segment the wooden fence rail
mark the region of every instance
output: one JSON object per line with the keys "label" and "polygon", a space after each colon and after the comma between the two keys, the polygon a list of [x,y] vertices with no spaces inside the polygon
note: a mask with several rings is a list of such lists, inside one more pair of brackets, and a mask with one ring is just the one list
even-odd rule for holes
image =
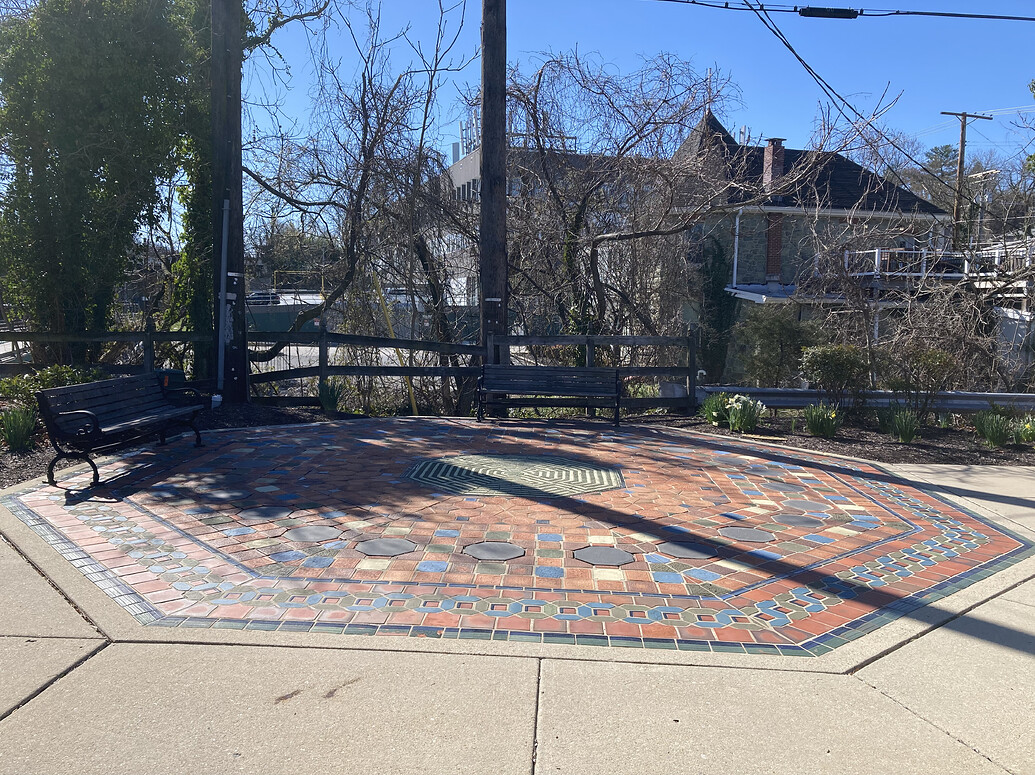
{"label": "wooden fence rail", "polygon": [[[282,381],[315,378],[321,382],[336,376],[353,376],[402,378],[475,378],[479,372],[479,363],[484,360],[487,350],[479,345],[333,333],[322,330],[318,332],[271,333],[249,332],[249,345],[281,344],[318,348],[317,365],[267,371],[253,371],[249,377],[250,384],[265,384]],[[659,379],[676,385],[673,394],[658,396],[630,396],[622,405],[636,409],[663,407],[691,410],[696,406],[696,383],[695,350],[692,337],[620,336],[509,336],[492,338],[488,351],[497,356],[503,351],[509,360],[512,348],[540,346],[584,347],[586,365],[595,365],[599,348],[674,347],[685,351],[685,365],[661,366],[623,366],[618,369],[622,379]],[[62,334],[44,332],[0,331],[0,341],[30,344],[123,343],[142,345],[142,364],[103,364],[105,370],[118,374],[129,374],[152,370],[156,364],[155,347],[156,343],[191,343],[212,341],[209,334],[146,330],[138,332],[117,332]],[[433,353],[442,356],[465,356],[471,359],[471,365],[448,366],[442,365],[417,366],[401,365],[331,365],[330,350],[342,347]],[[0,376],[28,373],[38,364],[0,364]]]}

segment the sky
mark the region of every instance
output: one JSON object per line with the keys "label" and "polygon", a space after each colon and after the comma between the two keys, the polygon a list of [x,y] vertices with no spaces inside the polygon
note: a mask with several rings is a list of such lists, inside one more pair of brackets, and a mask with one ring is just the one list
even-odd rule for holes
{"label": "sky", "polygon": [[[926,146],[959,143],[959,120],[940,111],[994,112],[994,120],[970,122],[966,147],[975,154],[994,149],[1008,156],[1035,152],[1035,131],[1014,126],[1025,117],[1035,122],[1035,101],[1027,85],[1035,78],[1035,64],[1028,48],[1035,37],[1035,22],[908,17],[843,20],[802,18],[792,13],[775,13],[771,16],[800,54],[835,89],[867,114],[884,92],[899,100],[883,120],[885,125],[915,137]],[[744,125],[754,138],[783,137],[790,147],[806,147],[825,96],[802,66],[753,13],[709,8],[659,0],[508,0],[508,61],[528,62],[540,51],[591,51],[623,72],[635,69],[641,58],[667,52],[691,62],[701,74],[713,67],[729,76],[740,89],[739,102],[729,106],[724,122],[734,135]],[[988,0],[978,3],[955,0],[884,0],[873,5],[853,3],[850,7],[871,10],[891,9],[1035,16],[1035,4],[1029,0]],[[410,26],[410,37],[431,45],[438,0],[382,0],[382,29],[388,31]],[[292,69],[293,81],[287,103],[288,111],[304,112],[307,71],[305,49],[300,35],[289,31],[275,41]],[[469,0],[459,48],[473,54],[479,45],[481,0]],[[443,152],[458,138],[453,105],[443,104]],[[476,85],[480,65],[476,60],[457,80]],[[442,90],[444,104],[456,98],[456,86]],[[848,7],[842,0],[818,0],[817,5]],[[347,60],[349,47],[343,40],[339,50]]]}

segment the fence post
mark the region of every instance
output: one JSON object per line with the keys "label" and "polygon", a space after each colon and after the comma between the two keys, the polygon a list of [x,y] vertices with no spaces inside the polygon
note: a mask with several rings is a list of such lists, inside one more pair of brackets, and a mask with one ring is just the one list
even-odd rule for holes
{"label": "fence post", "polygon": [[155,371],[155,365],[154,338],[155,325],[153,319],[148,315],[145,320],[145,328],[143,342],[143,369],[145,373],[150,373]]}
{"label": "fence post", "polygon": [[694,336],[698,333],[697,329],[691,328],[688,332],[686,339],[687,353],[687,363],[690,372],[687,379],[688,413],[692,414],[697,410],[696,393],[697,374],[696,361],[696,349],[694,340]]}
{"label": "fence post", "polygon": [[[587,367],[595,367],[596,363],[596,347],[594,339],[590,336],[586,336],[586,352],[585,359]],[[586,415],[591,418],[596,416],[596,410],[592,407],[588,407],[586,411]]]}
{"label": "fence post", "polygon": [[318,376],[319,390],[324,389],[327,380],[328,360],[328,349],[327,328],[324,314],[319,317],[319,353]]}

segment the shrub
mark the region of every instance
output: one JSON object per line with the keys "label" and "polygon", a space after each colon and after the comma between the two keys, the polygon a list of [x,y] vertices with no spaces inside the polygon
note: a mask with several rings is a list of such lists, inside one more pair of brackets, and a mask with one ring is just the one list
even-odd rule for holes
{"label": "shrub", "polygon": [[799,372],[802,348],[820,341],[820,329],[814,322],[799,320],[799,309],[794,305],[754,305],[743,321],[735,327],[736,341],[744,347],[744,366],[748,377],[761,386],[776,387],[794,383]]}
{"label": "shrub", "polygon": [[892,415],[891,426],[891,433],[899,442],[908,443],[916,438],[920,425],[919,417],[916,413],[910,410],[899,410]]}
{"label": "shrub", "polygon": [[26,451],[32,447],[36,426],[36,412],[33,408],[17,406],[0,411],[0,434],[12,452]]}
{"label": "shrub", "polygon": [[806,379],[818,386],[825,394],[828,402],[837,405],[843,405],[848,396],[860,393],[868,384],[869,368],[864,353],[854,346],[848,345],[822,345],[804,348],[802,358],[802,371]]}
{"label": "shrub", "polygon": [[55,364],[27,375],[22,375],[0,380],[0,397],[30,408],[36,408],[34,393],[42,389],[85,383],[107,378],[108,374],[97,368],[77,368]]}
{"label": "shrub", "polygon": [[843,414],[838,406],[831,406],[823,402],[818,404],[810,405],[804,408],[803,413],[805,424],[809,433],[814,436],[821,436],[827,438],[833,438],[843,423]]}
{"label": "shrub", "polygon": [[722,392],[709,394],[702,403],[699,410],[700,415],[708,422],[716,426],[727,425],[729,424],[728,410],[727,405],[731,397],[727,392]]}
{"label": "shrub", "polygon": [[1035,443],[1035,415],[1029,415],[1017,420],[1014,426],[1013,437],[1014,435],[1014,443],[1020,444],[1025,443]]}
{"label": "shrub", "polygon": [[329,413],[339,411],[344,402],[347,392],[345,384],[341,380],[335,379],[329,379],[318,384],[318,397],[322,410]]}
{"label": "shrub", "polygon": [[728,423],[731,430],[737,432],[751,432],[758,426],[762,413],[766,410],[763,403],[738,394],[729,399],[727,403],[727,411]]}
{"label": "shrub", "polygon": [[993,409],[980,411],[974,415],[974,424],[977,435],[985,441],[989,447],[1001,447],[1013,439],[1013,423],[1009,417]]}

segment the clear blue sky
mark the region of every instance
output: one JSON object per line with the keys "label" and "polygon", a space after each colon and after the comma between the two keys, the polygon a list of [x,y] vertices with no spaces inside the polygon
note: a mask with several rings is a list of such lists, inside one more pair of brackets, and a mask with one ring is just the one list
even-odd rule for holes
{"label": "clear blue sky", "polygon": [[[959,120],[939,115],[942,110],[980,112],[1027,106],[1032,112],[996,115],[995,120],[971,123],[967,146],[978,152],[994,147],[1010,153],[1020,152],[1035,133],[1010,126],[1024,116],[1035,120],[1035,101],[1027,86],[1035,76],[1035,64],[1029,48],[1035,38],[1035,22],[944,19],[924,17],[864,18],[853,20],[806,19],[779,12],[772,17],[799,52],[836,89],[866,112],[885,89],[901,98],[884,123],[916,136],[927,146],[958,142]],[[596,53],[622,70],[634,69],[640,56],[668,52],[691,61],[702,74],[711,66],[727,73],[741,89],[741,106],[734,106],[726,122],[732,131],[745,124],[755,137],[780,136],[797,148],[808,142],[823,94],[797,61],[752,13],[712,9],[656,0],[508,0],[508,59],[527,62],[536,51],[578,49]],[[875,4],[851,3],[853,8],[922,10],[1035,16],[1035,3],[1025,0],[987,0],[979,3],[956,0],[884,0]],[[437,7],[435,0],[384,0],[381,6],[384,32],[411,25],[411,36],[430,43]],[[290,34],[278,41],[296,76],[295,97],[304,92],[304,53]],[[481,0],[469,0],[462,45],[473,52],[479,43]],[[460,78],[474,84],[480,75],[477,61]],[[452,123],[444,128],[445,144],[456,139]],[[818,0],[814,5],[848,6],[839,0]],[[292,96],[288,108],[303,104]],[[446,99],[457,92],[446,89]]]}

